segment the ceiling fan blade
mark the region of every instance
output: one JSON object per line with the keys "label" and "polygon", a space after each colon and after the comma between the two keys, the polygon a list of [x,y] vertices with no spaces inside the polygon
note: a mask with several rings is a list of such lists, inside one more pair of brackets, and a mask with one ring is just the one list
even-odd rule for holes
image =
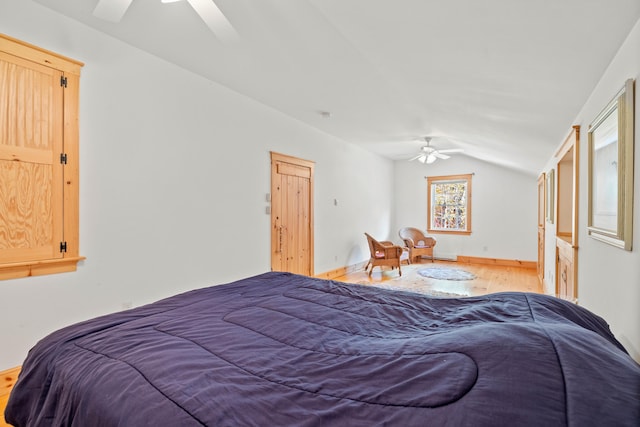
{"label": "ceiling fan blade", "polygon": [[437,150],[441,153],[451,153],[462,152],[465,150],[461,149],[457,148],[458,149],[451,149]]}
{"label": "ceiling fan blade", "polygon": [[236,39],[238,35],[234,28],[214,2],[213,0],[187,0],[190,4],[209,28],[220,40],[229,41]]}
{"label": "ceiling fan blade", "polygon": [[93,15],[100,19],[107,21],[116,23],[120,21],[127,10],[131,4],[133,0],[100,0],[93,11]]}
{"label": "ceiling fan blade", "polygon": [[413,161],[418,159],[426,155],[424,154],[420,154],[416,156],[409,159],[409,161]]}
{"label": "ceiling fan blade", "polygon": [[451,157],[445,154],[441,154],[443,153],[437,151],[433,153],[434,156],[441,159],[448,159]]}

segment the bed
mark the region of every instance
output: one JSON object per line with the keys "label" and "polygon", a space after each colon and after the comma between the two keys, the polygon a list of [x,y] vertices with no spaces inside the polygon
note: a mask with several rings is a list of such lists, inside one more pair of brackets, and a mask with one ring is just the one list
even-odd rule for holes
{"label": "bed", "polygon": [[39,341],[29,353],[5,411],[7,421],[17,426],[364,426],[380,425],[397,426],[583,426],[596,425],[637,426],[640,419],[640,368],[611,333],[604,320],[581,307],[550,296],[522,293],[498,293],[484,296],[448,299],[312,278],[286,273],[271,272],[227,284],[198,289],[127,311],[111,314],[61,329]]}

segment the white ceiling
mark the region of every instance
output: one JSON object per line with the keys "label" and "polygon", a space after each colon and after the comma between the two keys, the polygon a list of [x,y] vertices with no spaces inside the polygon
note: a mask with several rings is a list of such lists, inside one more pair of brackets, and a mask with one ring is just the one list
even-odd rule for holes
{"label": "white ceiling", "polygon": [[[357,144],[392,159],[409,159],[425,144],[416,138],[433,135],[432,145],[440,149],[464,148],[464,154],[537,175],[569,131],[572,122],[630,30],[640,17],[640,0],[214,0],[240,35],[236,41],[219,41],[186,1],[163,5],[160,0],[134,0],[121,22],[116,24],[99,20],[91,14],[99,0],[33,0],[63,14],[228,87],[338,138]],[[323,110],[332,113],[330,118],[322,117]]]}

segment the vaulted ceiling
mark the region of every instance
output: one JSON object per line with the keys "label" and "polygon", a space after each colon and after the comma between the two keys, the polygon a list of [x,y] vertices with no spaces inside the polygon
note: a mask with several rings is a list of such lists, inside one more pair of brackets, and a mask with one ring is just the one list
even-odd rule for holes
{"label": "vaulted ceiling", "polygon": [[119,24],[103,21],[91,14],[99,0],[33,0],[96,29],[221,84],[347,142],[354,143],[392,159],[409,159],[425,144],[418,138],[432,135],[432,144],[440,149],[463,148],[466,155],[536,175],[568,132],[580,109],[640,15],[640,0],[214,0],[239,35],[235,40],[218,39],[186,1],[165,4],[158,0],[134,0]]}

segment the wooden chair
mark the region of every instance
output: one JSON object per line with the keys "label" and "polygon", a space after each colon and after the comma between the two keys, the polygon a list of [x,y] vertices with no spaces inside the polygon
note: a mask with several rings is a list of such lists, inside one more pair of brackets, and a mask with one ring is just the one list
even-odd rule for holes
{"label": "wooden chair", "polygon": [[400,277],[402,275],[400,266],[402,261],[409,263],[409,252],[400,246],[396,245],[389,241],[378,241],[368,234],[364,233],[367,238],[370,251],[370,259],[365,268],[365,273],[370,265],[371,269],[367,272],[371,275],[372,271],[375,266],[390,266],[392,269],[396,267],[398,268]]}
{"label": "wooden chair", "polygon": [[430,257],[432,262],[434,261],[433,249],[436,244],[436,239],[427,236],[419,229],[411,227],[406,227],[399,230],[399,236],[404,242],[409,251],[409,257],[412,262],[423,256],[427,256]]}

